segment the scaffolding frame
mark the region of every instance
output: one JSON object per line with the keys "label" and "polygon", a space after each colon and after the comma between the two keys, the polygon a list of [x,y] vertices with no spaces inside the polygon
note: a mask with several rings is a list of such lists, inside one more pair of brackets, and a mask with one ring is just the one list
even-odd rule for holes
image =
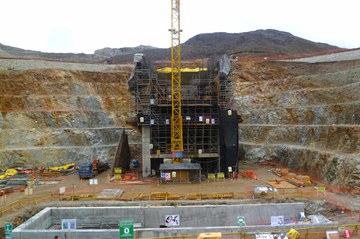
{"label": "scaffolding frame", "polygon": [[[220,110],[229,109],[231,100],[232,90],[231,80],[226,76],[220,74],[215,66],[211,69],[207,68],[202,68],[197,72],[183,72],[182,74],[181,96],[182,94],[181,108],[183,140],[183,158],[191,158],[200,163],[213,172],[219,172],[220,158],[219,126],[220,122]],[[172,113],[171,88],[171,74],[158,71],[154,71],[147,66],[135,67],[132,91],[135,95],[138,120],[137,121],[139,126],[145,125],[150,127],[150,148],[151,158],[157,158],[161,159],[172,158],[171,135],[171,117]],[[202,172],[208,173],[206,169]]]}

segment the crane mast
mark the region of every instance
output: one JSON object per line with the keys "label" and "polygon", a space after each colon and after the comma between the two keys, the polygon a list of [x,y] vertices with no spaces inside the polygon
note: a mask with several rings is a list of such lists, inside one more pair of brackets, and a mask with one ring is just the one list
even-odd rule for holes
{"label": "crane mast", "polygon": [[171,0],[171,30],[170,28],[171,36],[171,97],[172,106],[171,123],[171,148],[173,160],[176,162],[180,161],[183,155],[183,131],[182,110],[181,104],[182,100],[181,91],[181,56],[180,33],[181,32],[180,25],[180,0]]}

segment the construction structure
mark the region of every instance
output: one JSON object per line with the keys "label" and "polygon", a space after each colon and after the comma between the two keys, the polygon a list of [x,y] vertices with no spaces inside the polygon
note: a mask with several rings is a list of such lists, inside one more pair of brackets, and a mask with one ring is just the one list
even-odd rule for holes
{"label": "construction structure", "polygon": [[[254,238],[254,232],[279,230],[283,231],[287,231],[291,228],[295,228],[298,230],[308,230],[312,227],[318,227],[317,233],[319,233],[319,226],[325,228],[338,225],[336,223],[319,221],[312,225],[299,223],[286,225],[271,225],[273,215],[282,215],[283,221],[289,221],[304,211],[304,203],[249,204],[239,205],[198,205],[186,206],[182,205],[172,206],[160,206],[153,203],[145,206],[130,206],[127,201],[125,206],[97,207],[54,207],[46,208],[24,223],[13,230],[13,239],[53,238],[55,234],[62,238],[119,238],[119,227],[121,228],[121,222],[126,221],[131,223],[133,238],[168,238],[179,237],[179,235],[196,235],[200,233],[213,231],[231,234],[235,237],[240,238]],[[239,214],[246,220],[246,225],[238,226]],[[177,220],[168,221],[167,218],[172,215],[176,216]],[[187,236],[186,238],[195,238]],[[320,231],[324,233],[322,228]]]}
{"label": "construction structure", "polygon": [[[181,86],[182,104],[181,111],[183,122],[182,126],[183,134],[183,163],[190,162],[199,164],[203,173],[228,172],[228,166],[236,170],[238,143],[238,126],[239,118],[236,111],[231,110],[232,83],[229,77],[230,71],[230,59],[225,55],[215,64],[197,68],[181,68],[182,82]],[[171,140],[171,118],[172,112],[171,89],[171,69],[165,68],[155,70],[142,54],[135,54],[134,59],[134,67],[133,72],[128,82],[128,89],[135,95],[137,116],[137,123],[142,129],[143,159],[142,165],[143,176],[147,176],[153,172],[159,173],[160,163],[172,162],[173,154]]]}
{"label": "construction structure", "polygon": [[230,59],[225,54],[217,63],[203,62],[196,68],[183,68],[181,59],[180,26],[180,0],[171,0],[171,6],[171,52],[170,68],[155,69],[146,59],[143,54],[134,54],[134,69],[128,81],[128,89],[135,95],[137,112],[137,124],[142,127],[143,143],[143,160],[142,164],[143,176],[147,176],[154,172],[166,181],[190,182],[200,180],[202,173],[232,172],[237,170],[238,129],[237,125],[239,120],[236,112],[230,109],[232,90],[231,80],[229,78],[231,67]]}

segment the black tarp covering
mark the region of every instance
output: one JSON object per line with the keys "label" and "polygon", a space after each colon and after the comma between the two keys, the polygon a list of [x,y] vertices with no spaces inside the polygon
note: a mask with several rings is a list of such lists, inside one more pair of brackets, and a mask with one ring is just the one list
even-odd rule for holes
{"label": "black tarp covering", "polygon": [[227,174],[228,170],[228,167],[232,167],[233,173],[238,171],[237,164],[238,166],[238,125],[239,119],[236,111],[232,110],[225,110],[220,112],[220,165],[221,171]]}
{"label": "black tarp covering", "polygon": [[115,157],[113,162],[112,173],[114,173],[114,169],[117,168],[122,168],[123,171],[128,171],[130,168],[130,164],[131,156],[130,149],[128,141],[128,137],[125,132],[125,130],[123,130],[120,139],[116,152]]}
{"label": "black tarp covering", "polygon": [[127,86],[129,91],[132,92],[136,90],[136,84],[137,78],[135,72],[136,74],[136,70],[149,68],[149,65],[146,60],[143,54],[141,53],[136,53],[138,54],[134,54],[134,67],[132,72],[128,80],[127,81]]}

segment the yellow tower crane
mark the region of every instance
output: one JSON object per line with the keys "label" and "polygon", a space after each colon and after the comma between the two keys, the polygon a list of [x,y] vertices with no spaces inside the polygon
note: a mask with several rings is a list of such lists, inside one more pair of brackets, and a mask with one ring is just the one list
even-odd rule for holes
{"label": "yellow tower crane", "polygon": [[180,33],[181,32],[180,25],[180,0],[171,0],[171,29],[169,30],[171,33],[171,81],[172,85],[171,94],[172,109],[171,122],[171,146],[173,162],[177,163],[181,162],[181,158],[183,157],[183,133],[182,110],[181,103],[182,99],[181,92],[181,56]]}

